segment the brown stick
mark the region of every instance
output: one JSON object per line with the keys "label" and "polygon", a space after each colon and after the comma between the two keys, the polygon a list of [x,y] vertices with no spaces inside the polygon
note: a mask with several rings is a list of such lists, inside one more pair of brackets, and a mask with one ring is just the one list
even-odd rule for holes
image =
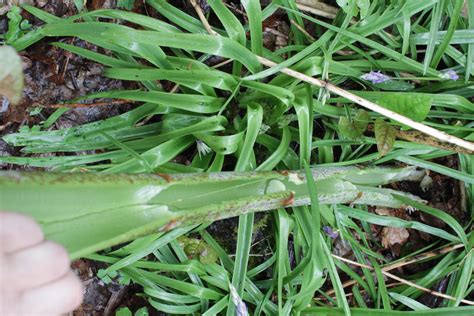
{"label": "brown stick", "polygon": [[[191,5],[193,6],[198,16],[201,21],[205,21],[207,22],[206,18],[201,8],[196,2],[195,0],[190,0]],[[203,25],[208,33],[212,35],[219,35],[214,31],[213,31],[209,23],[203,23]]]}

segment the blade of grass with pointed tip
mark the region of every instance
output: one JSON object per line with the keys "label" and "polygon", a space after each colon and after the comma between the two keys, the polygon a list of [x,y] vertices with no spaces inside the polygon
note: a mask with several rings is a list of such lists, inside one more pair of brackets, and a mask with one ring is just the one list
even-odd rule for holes
{"label": "blade of grass with pointed tip", "polygon": [[[254,216],[252,213],[239,216],[239,223],[235,261],[232,277],[232,284],[235,288],[239,296],[242,296],[245,285],[245,281],[252,239]],[[256,140],[263,118],[263,108],[258,104],[250,104],[247,108],[247,129],[245,137],[236,165],[235,170],[240,171],[255,169],[256,166],[251,166],[251,156],[254,153],[253,146]],[[227,315],[232,315],[235,309],[235,305],[230,303],[227,310]]]}
{"label": "blade of grass with pointed tip", "polygon": [[430,32],[429,41],[428,41],[424,60],[423,65],[423,74],[426,74],[430,66],[435,49],[436,42],[437,38],[437,32],[440,26],[442,16],[447,4],[447,0],[441,0],[437,2],[434,8],[434,12],[431,16],[430,27]]}

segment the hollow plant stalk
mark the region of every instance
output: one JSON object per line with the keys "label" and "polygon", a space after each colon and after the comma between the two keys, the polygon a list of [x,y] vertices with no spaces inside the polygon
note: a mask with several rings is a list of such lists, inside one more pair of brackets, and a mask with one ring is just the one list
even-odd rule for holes
{"label": "hollow plant stalk", "polygon": [[[39,222],[48,238],[64,245],[73,259],[119,244],[150,233],[169,230],[176,227],[223,219],[251,212],[265,211],[285,207],[308,205],[310,201],[304,172],[296,171],[251,172],[241,173],[229,172],[189,174],[111,174],[30,172],[2,171],[0,175],[0,209],[28,214]],[[318,190],[320,204],[347,203],[377,205],[387,207],[402,207],[401,203],[392,196],[395,191],[378,186],[402,180],[419,180],[425,173],[412,167],[400,168],[320,167],[311,169]]]}

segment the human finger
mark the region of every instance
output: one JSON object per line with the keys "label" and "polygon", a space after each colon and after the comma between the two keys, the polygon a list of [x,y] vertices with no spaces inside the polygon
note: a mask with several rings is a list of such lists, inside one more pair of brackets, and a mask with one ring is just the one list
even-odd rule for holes
{"label": "human finger", "polygon": [[67,251],[60,245],[50,241],[46,241],[37,245],[15,252],[7,254],[4,259],[7,271],[9,272],[6,278],[10,284],[18,290],[23,290],[39,286],[50,282],[60,278],[66,274],[70,268],[70,261]]}
{"label": "human finger", "polygon": [[31,218],[22,214],[0,211],[0,252],[6,253],[15,251],[38,244],[45,238],[42,231],[38,224]]}
{"label": "human finger", "polygon": [[83,288],[79,278],[75,275],[73,271],[69,271],[65,276],[55,281],[26,291],[21,294],[20,301],[20,309],[22,314],[29,315],[49,315],[62,314],[70,312],[77,308],[81,304],[83,297]]}

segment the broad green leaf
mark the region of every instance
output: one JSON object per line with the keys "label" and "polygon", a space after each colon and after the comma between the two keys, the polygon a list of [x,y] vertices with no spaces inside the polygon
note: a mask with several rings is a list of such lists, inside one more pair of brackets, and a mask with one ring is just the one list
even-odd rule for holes
{"label": "broad green leaf", "polygon": [[134,313],[134,316],[148,316],[149,314],[147,307],[143,307],[139,309]]}
{"label": "broad green leaf", "polygon": [[260,2],[259,0],[242,0],[241,2],[247,14],[250,31],[251,51],[257,55],[262,56],[263,51],[262,30],[262,14]]}
{"label": "broad green leaf", "polygon": [[382,119],[377,119],[375,123],[374,132],[375,130],[375,135],[377,143],[377,148],[380,156],[384,156],[391,151],[395,141],[396,137],[396,129],[384,120]]}
{"label": "broad green leaf", "polygon": [[226,31],[229,38],[233,39],[239,43],[245,46],[246,40],[245,30],[240,22],[232,12],[225,6],[224,2],[217,0],[208,0],[207,2],[219,19],[223,25]]}
{"label": "broad green leaf", "polygon": [[237,60],[243,64],[252,72],[256,72],[260,70],[261,66],[255,55],[243,46],[236,42],[228,38],[221,36],[214,36],[202,34],[189,34],[171,33],[137,30],[126,26],[102,22],[92,22],[74,23],[64,22],[46,25],[41,31],[42,34],[48,36],[75,36],[107,48],[112,48],[117,51],[121,50],[124,53],[129,55],[132,51],[136,56],[143,57],[147,56],[151,59],[155,53],[161,58],[164,53],[161,51],[160,46],[189,50],[216,55]]}
{"label": "broad green leaf", "polygon": [[409,93],[388,93],[383,96],[377,100],[378,104],[388,109],[410,118],[418,122],[423,121],[427,116],[431,108],[433,100],[431,96],[423,94]]}
{"label": "broad green leaf", "polygon": [[123,90],[101,92],[90,94],[77,100],[84,100],[98,98],[114,98],[159,104],[172,108],[180,109],[192,112],[201,113],[210,113],[217,112],[222,105],[224,100],[220,98],[199,95],[187,94],[174,94],[165,92],[155,91]]}
{"label": "broad green leaf", "polygon": [[116,309],[115,316],[131,316],[133,315],[131,311],[128,307],[123,307],[121,308],[117,310]]}
{"label": "broad green leaf", "polygon": [[15,104],[19,103],[22,97],[23,87],[24,83],[23,78],[23,68],[21,58],[13,48],[9,46],[0,47],[0,95],[4,95],[9,99],[10,103]]}
{"label": "broad green leaf", "polygon": [[347,138],[352,139],[361,137],[366,129],[368,124],[371,120],[370,116],[365,110],[359,109],[355,116],[352,120],[345,116],[339,118],[339,129],[342,135]]}

